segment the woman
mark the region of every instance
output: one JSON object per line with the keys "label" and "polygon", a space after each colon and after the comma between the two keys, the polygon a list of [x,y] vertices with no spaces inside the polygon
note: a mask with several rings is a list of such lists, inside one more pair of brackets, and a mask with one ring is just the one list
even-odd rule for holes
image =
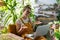
{"label": "woman", "polygon": [[[17,28],[16,26],[17,32],[18,34],[22,36],[26,34],[23,32],[28,31],[27,33],[31,33],[30,32],[32,33],[33,32],[32,25],[30,21],[30,17],[29,19],[28,17],[30,13],[31,9],[29,5],[28,5],[24,7],[22,17],[17,20],[16,24]],[[26,30],[27,29],[29,30]]]}
{"label": "woman", "polygon": [[[30,18],[29,19],[29,15],[31,11],[31,9],[29,5],[25,6],[23,10],[22,17],[17,20],[16,25],[16,30],[18,34],[19,35],[24,38],[25,38],[26,33],[27,34],[29,34],[33,33],[33,25],[31,24],[33,24]],[[34,24],[40,24],[42,22],[37,21],[39,22],[35,22]]]}

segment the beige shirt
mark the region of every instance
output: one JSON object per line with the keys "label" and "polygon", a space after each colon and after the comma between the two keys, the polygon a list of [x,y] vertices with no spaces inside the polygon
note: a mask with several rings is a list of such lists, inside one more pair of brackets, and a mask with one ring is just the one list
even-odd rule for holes
{"label": "beige shirt", "polygon": [[[24,25],[21,20],[21,19],[17,19],[16,23],[23,25]],[[22,19],[23,21],[24,23],[28,23],[29,19],[28,18],[26,19]]]}

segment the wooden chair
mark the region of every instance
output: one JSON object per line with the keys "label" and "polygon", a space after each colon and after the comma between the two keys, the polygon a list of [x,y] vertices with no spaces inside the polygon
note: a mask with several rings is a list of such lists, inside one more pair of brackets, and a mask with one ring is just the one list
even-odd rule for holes
{"label": "wooden chair", "polygon": [[14,24],[9,24],[8,28],[8,32],[15,34],[17,34],[16,29],[16,25]]}

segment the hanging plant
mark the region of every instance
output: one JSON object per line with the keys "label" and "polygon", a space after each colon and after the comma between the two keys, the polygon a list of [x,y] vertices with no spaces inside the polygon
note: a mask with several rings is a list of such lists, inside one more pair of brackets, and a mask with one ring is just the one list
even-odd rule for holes
{"label": "hanging plant", "polygon": [[[11,17],[14,24],[17,18],[17,14],[16,16],[15,10],[16,4],[17,6],[16,0],[3,0],[3,1],[5,5],[5,9],[4,10],[6,13],[5,12],[6,15],[2,18],[6,19],[4,21],[4,25],[6,25],[7,24],[9,19],[10,19]],[[9,10],[11,12],[8,13]],[[8,12],[6,12],[6,11],[7,11]]]}

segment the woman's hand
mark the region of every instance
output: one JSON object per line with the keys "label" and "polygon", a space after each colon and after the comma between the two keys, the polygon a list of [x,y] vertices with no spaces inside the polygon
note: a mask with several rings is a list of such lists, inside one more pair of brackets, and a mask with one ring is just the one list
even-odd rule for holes
{"label": "woman's hand", "polygon": [[24,26],[22,26],[18,32],[22,33],[24,31],[28,29],[28,27]]}

